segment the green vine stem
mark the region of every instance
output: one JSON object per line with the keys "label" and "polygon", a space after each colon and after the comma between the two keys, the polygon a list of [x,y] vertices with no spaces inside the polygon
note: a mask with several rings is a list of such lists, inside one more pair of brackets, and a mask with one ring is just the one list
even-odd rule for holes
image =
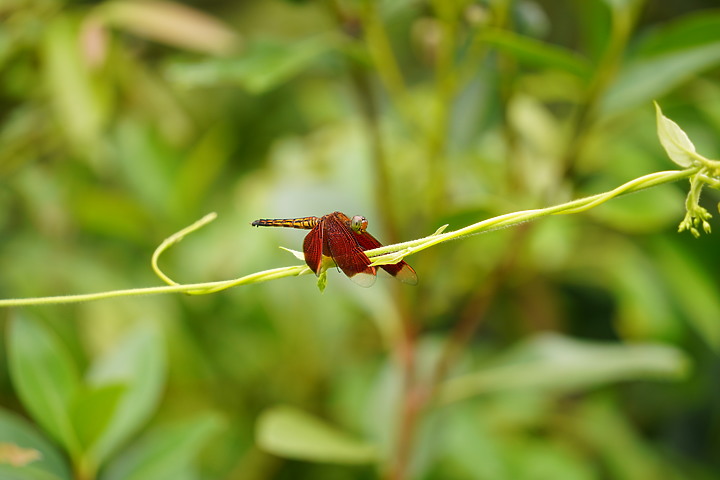
{"label": "green vine stem", "polygon": [[616,197],[686,178],[702,178],[695,175],[699,172],[700,167],[694,167],[684,170],[678,170],[657,172],[637,178],[610,191],[546,208],[520,211],[502,215],[485,220],[451,232],[441,233],[446,226],[442,227],[431,236],[415,240],[366,251],[367,256],[374,258],[373,265],[378,265],[396,263],[404,257],[443,242],[516,225],[550,215],[559,215],[580,213],[598,206]]}
{"label": "green vine stem", "polygon": [[[683,170],[657,172],[637,178],[610,191],[546,208],[520,211],[487,219],[454,231],[443,233],[447,225],[440,228],[430,236],[402,243],[390,245],[367,251],[367,255],[373,260],[372,265],[393,264],[407,256],[444,242],[516,225],[550,215],[573,214],[586,211],[619,196],[686,178],[692,178],[694,182],[699,182],[713,186],[717,183],[717,179],[707,177],[701,166],[694,166]],[[0,299],[0,307],[14,307],[36,305],[75,303],[121,297],[171,293],[202,294],[215,293],[232,287],[257,283],[287,277],[304,275],[310,273],[309,267],[303,265],[284,267],[258,272],[235,279],[202,283],[182,284],[175,282],[159,268],[158,263],[161,254],[188,235],[216,219],[216,213],[211,213],[189,226],[172,235],[160,244],[153,254],[151,260],[153,271],[168,285],[73,295],[12,299]],[[297,258],[303,258],[301,253],[290,250]]]}

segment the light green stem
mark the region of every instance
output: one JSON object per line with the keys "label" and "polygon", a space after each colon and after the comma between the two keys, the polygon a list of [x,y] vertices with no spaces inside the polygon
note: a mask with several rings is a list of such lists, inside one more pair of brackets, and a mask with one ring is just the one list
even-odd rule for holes
{"label": "light green stem", "polygon": [[305,265],[299,266],[283,267],[259,272],[245,276],[236,279],[192,284],[177,284],[171,285],[108,291],[95,293],[57,296],[10,299],[0,299],[0,307],[15,307],[35,305],[60,304],[76,303],[122,297],[174,293],[202,294],[212,293],[236,286],[267,281],[287,277],[303,275],[311,272]]}
{"label": "light green stem", "polygon": [[404,257],[443,242],[467,236],[516,225],[550,215],[571,214],[583,212],[602,204],[613,198],[655,186],[691,177],[698,172],[698,168],[691,168],[686,170],[657,172],[630,181],[608,192],[591,196],[546,208],[520,211],[502,215],[485,220],[454,231],[443,233],[436,233],[428,237],[366,251],[367,256],[374,258],[374,265],[395,263]]}
{"label": "light green stem", "polygon": [[[630,181],[608,192],[541,209],[526,210],[502,215],[476,223],[454,231],[443,233],[444,226],[428,237],[366,251],[366,254],[374,260],[373,265],[396,263],[404,257],[446,241],[516,225],[550,215],[569,214],[584,212],[618,196],[690,177],[698,173],[700,167],[677,171],[656,172]],[[191,225],[172,235],[162,242],[153,254],[151,264],[154,271],[168,285],[162,286],[139,288],[75,295],[11,299],[0,299],[0,307],[12,307],[36,305],[75,303],[121,297],[169,293],[206,294],[213,293],[236,286],[262,282],[286,277],[304,275],[310,273],[310,269],[304,265],[285,267],[258,272],[235,279],[220,281],[190,284],[179,284],[159,269],[158,262],[160,255],[171,246],[182,240],[186,235],[195,231],[215,219],[217,214],[211,213]]]}

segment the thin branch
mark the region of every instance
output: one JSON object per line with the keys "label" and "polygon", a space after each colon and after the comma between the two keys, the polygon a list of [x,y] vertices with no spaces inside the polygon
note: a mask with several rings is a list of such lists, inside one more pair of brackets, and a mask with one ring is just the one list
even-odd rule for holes
{"label": "thin branch", "polygon": [[77,303],[121,297],[152,295],[170,293],[205,294],[213,293],[233,287],[243,285],[262,282],[287,277],[298,276],[310,273],[308,266],[291,266],[258,272],[235,279],[191,284],[176,284],[161,286],[116,290],[95,293],[42,297],[7,299],[0,299],[0,307],[16,307],[36,305],[61,304]]}
{"label": "thin branch", "polygon": [[[373,265],[393,264],[407,256],[444,242],[516,225],[550,215],[571,214],[583,212],[595,207],[613,198],[633,192],[691,177],[701,179],[704,175],[697,175],[700,167],[693,167],[685,170],[658,172],[634,179],[608,192],[546,208],[521,211],[502,215],[476,223],[454,231],[443,233],[444,226],[428,237],[407,242],[385,246],[364,252],[373,260]],[[74,303],[120,297],[170,293],[205,294],[215,293],[236,286],[262,282],[287,277],[304,275],[310,273],[310,269],[304,265],[285,267],[262,271],[235,279],[191,284],[179,284],[160,270],[158,263],[160,255],[171,246],[179,242],[188,234],[195,231],[216,218],[215,214],[211,213],[193,224],[172,235],[162,242],[153,254],[151,264],[154,272],[169,285],[74,295],[10,299],[0,299],[0,307],[15,307],[19,306]]]}
{"label": "thin branch", "polygon": [[435,234],[419,239],[369,250],[365,252],[369,257],[374,259],[373,265],[396,263],[401,259],[407,256],[443,242],[516,225],[550,215],[559,215],[580,213],[591,209],[616,197],[635,192],[659,185],[694,176],[698,172],[698,168],[691,168],[686,170],[680,170],[657,172],[637,178],[610,191],[546,208],[520,211],[493,217],[451,232]]}

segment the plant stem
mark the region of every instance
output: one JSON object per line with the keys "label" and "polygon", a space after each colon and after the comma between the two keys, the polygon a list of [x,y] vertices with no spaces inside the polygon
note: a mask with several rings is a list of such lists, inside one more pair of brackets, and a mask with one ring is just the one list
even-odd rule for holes
{"label": "plant stem", "polygon": [[80,457],[75,465],[75,480],[93,480],[96,478],[97,468],[95,464],[90,459],[87,455],[80,455]]}
{"label": "plant stem", "polygon": [[414,324],[407,315],[402,314],[402,331],[395,348],[396,360],[401,368],[402,386],[399,409],[399,416],[397,426],[397,435],[394,453],[387,476],[388,480],[401,480],[406,478],[411,458],[414,438],[420,411],[424,403],[417,394],[419,385],[417,377],[417,366],[416,333]]}
{"label": "plant stem", "polygon": [[17,307],[35,305],[62,304],[77,303],[121,297],[150,295],[168,293],[206,294],[245,284],[256,283],[284,277],[302,275],[310,272],[306,266],[296,266],[294,267],[286,267],[254,273],[237,279],[191,284],[175,284],[163,286],[117,290],[85,294],[9,299],[0,299],[0,307]]}
{"label": "plant stem", "polygon": [[404,77],[394,53],[378,8],[377,2],[373,0],[365,0],[360,11],[360,16],[366,48],[382,83],[388,92],[390,100],[401,115],[411,126],[417,127],[415,114],[409,107],[407,103],[407,89]]}
{"label": "plant stem", "polygon": [[478,222],[454,231],[443,233],[437,233],[424,238],[369,250],[364,252],[374,260],[374,266],[386,263],[395,263],[406,256],[447,241],[511,226],[515,226],[525,222],[552,215],[560,215],[580,213],[589,210],[617,197],[652,187],[686,178],[692,177],[698,173],[699,167],[695,167],[684,170],[656,172],[632,180],[608,192],[598,194],[553,206],[540,209],[525,210],[502,215]]}
{"label": "plant stem", "polygon": [[[383,146],[377,100],[365,65],[350,60],[349,74],[367,135],[372,166],[375,177],[372,182],[373,194],[376,211],[381,212],[380,221],[388,243],[395,243],[398,238],[396,216],[390,192],[393,192],[387,158]],[[366,27],[365,36],[373,35],[374,42],[366,38],[366,44],[374,43],[376,52],[375,56],[379,71],[384,67],[387,73],[386,83],[396,89],[404,90],[403,81],[384,32],[374,27]],[[336,0],[327,3],[341,30],[350,37],[354,38],[360,35],[359,27],[363,19],[355,12],[349,11]],[[374,23],[375,20],[368,17],[376,14],[374,6],[369,6],[365,9],[366,23]]]}
{"label": "plant stem", "polygon": [[575,113],[574,117],[571,122],[573,128],[563,160],[561,173],[558,180],[571,177],[578,156],[581,152],[587,139],[589,133],[596,119],[597,111],[603,96],[613,80],[618,69],[626,46],[631,34],[642,2],[629,2],[627,7],[611,7],[612,17],[612,28],[609,43],[599,61],[585,95],[585,100]]}
{"label": "plant stem", "polygon": [[459,14],[454,3],[441,0],[432,3],[438,21],[439,37],[435,59],[434,100],[435,104],[434,115],[434,120],[426,134],[428,139],[427,150],[429,169],[429,175],[427,188],[428,194],[428,218],[435,218],[439,207],[447,200],[447,162],[445,152],[447,148],[447,141],[452,110],[452,104],[456,91],[457,81],[455,63],[457,27]]}
{"label": "plant stem", "polygon": [[[519,224],[551,215],[580,213],[595,207],[613,198],[633,192],[695,176],[701,170],[698,166],[686,170],[658,172],[634,179],[610,191],[550,207],[511,213],[484,220],[451,232],[440,233],[443,229],[428,237],[369,250],[365,252],[377,265],[395,263],[406,256],[423,250],[440,243]],[[208,222],[203,219],[173,235],[161,244],[153,255],[152,265],[158,275],[170,285],[75,295],[11,299],[0,299],[0,308],[33,305],[72,303],[128,296],[135,296],[166,293],[208,294],[236,286],[255,283],[292,276],[304,275],[310,272],[309,267],[302,265],[266,270],[231,280],[190,284],[178,284],[161,272],[157,266],[158,257],[165,249],[181,240],[185,234],[189,233]]]}
{"label": "plant stem", "polygon": [[397,225],[395,211],[390,193],[394,190],[391,185],[387,159],[382,144],[382,137],[379,125],[379,117],[371,85],[367,75],[354,65],[351,69],[351,75],[357,96],[359,105],[363,118],[369,141],[371,161],[375,175],[373,182],[374,200],[377,211],[381,213],[380,217],[385,235],[389,243],[395,243],[398,239]]}

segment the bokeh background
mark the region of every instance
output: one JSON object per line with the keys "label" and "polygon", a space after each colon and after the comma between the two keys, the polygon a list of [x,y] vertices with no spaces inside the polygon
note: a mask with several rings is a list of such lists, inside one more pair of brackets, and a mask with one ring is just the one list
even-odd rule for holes
{"label": "bokeh background", "polygon": [[[304,231],[251,228],[254,219],[322,215],[336,210],[368,217],[372,232],[385,244],[427,236],[445,223],[453,230],[502,213],[547,206],[605,191],[646,173],[676,168],[657,141],[653,100],[687,132],[703,156],[718,159],[720,148],[720,14],[715,1],[564,0],[308,1],[128,1],[0,0],[0,298],[52,296],[160,285],[150,268],[150,254],[163,239],[213,210],[219,218],[165,253],[160,264],[174,280],[190,283],[227,279],[300,262],[278,246],[300,250]],[[720,476],[720,282],[717,232],[697,238],[675,231],[683,216],[687,181],[622,197],[586,213],[546,219],[437,246],[406,259],[419,274],[416,288],[383,277],[366,290],[332,270],[322,295],[312,275],[248,285],[206,296],[166,295],[0,310],[0,462],[2,478],[151,479],[711,479]],[[42,459],[12,468],[6,445],[42,451]],[[707,190],[702,205],[717,213],[718,194]]]}

